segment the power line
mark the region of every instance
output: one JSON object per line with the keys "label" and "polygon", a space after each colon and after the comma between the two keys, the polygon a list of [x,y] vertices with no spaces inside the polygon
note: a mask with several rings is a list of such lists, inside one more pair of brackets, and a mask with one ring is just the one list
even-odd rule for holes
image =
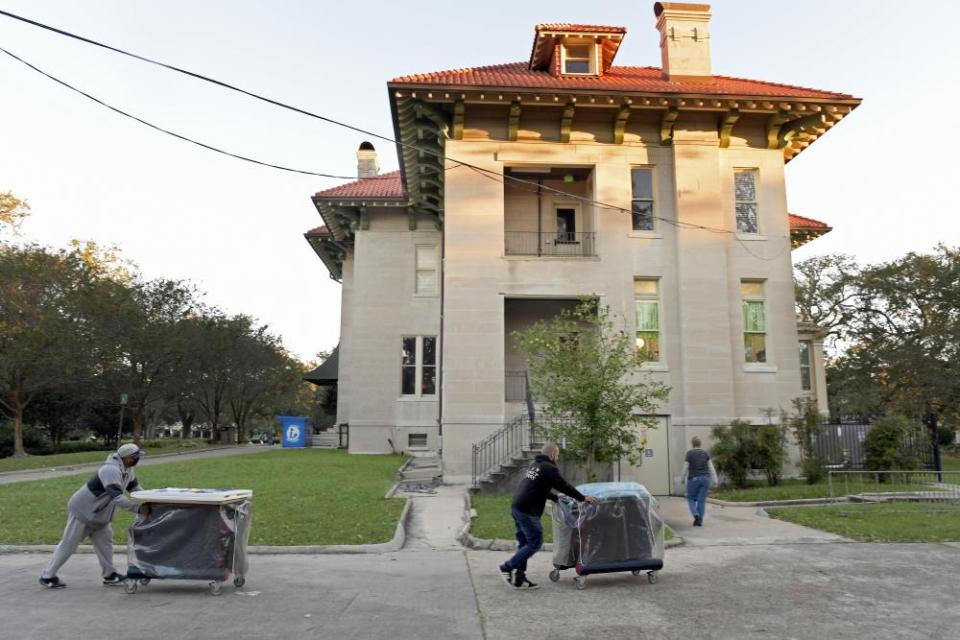
{"label": "power line", "polygon": [[[633,215],[632,211],[626,208],[570,193],[544,185],[454,159],[440,152],[410,144],[276,100],[211,77],[156,60],[5,11],[0,9],[0,15],[73,39],[204,81],[278,107],[338,126],[403,147],[433,156],[439,159],[452,162],[458,166],[446,169],[466,167],[500,181],[510,180],[517,183],[530,185],[601,208]],[[4,50],[2,50],[25,64],[62,84],[111,109],[161,131],[195,144],[227,155],[278,169],[311,175],[334,176],[301,171],[258,161],[226,152],[167,131],[114,108],[52,77]],[[701,230],[719,234],[732,234],[747,253],[761,260],[769,260],[752,252],[738,236],[738,232],[727,229],[695,224],[654,216],[654,218],[679,228]]]}

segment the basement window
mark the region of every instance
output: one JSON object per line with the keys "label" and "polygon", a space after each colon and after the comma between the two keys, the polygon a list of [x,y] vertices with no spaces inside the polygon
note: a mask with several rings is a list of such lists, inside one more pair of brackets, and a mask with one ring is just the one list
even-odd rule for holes
{"label": "basement window", "polygon": [[408,448],[423,447],[427,447],[428,441],[427,434],[421,433],[409,433],[408,436]]}

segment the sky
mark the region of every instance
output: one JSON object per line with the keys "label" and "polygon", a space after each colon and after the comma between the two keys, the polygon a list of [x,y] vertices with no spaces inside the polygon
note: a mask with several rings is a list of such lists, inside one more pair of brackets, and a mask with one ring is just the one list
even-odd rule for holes
{"label": "sky", "polygon": [[[189,145],[119,116],[65,89],[0,53],[0,189],[28,199],[34,211],[22,229],[26,238],[51,246],[64,246],[73,238],[118,245],[146,276],[188,279],[207,293],[206,301],[232,313],[247,313],[270,325],[293,353],[306,360],[338,343],[340,291],[301,234],[322,223],[309,195],[343,182],[258,167]],[[864,99],[857,110],[786,166],[789,211],[828,222],[835,230],[793,253],[794,260],[843,251],[866,263],[892,259],[911,251],[929,251],[939,242],[960,244],[960,213],[947,170],[960,143],[952,110],[959,102],[960,41],[948,29],[960,20],[960,2],[932,1],[916,5],[893,0],[826,1],[720,0],[712,3],[712,61],[714,73],[845,92]],[[615,62],[622,65],[660,66],[653,2],[606,0],[602,2],[384,2],[129,0],[0,0],[2,9],[227,82],[392,137],[386,81],[404,74],[528,60],[535,23],[572,22],[626,26],[629,30]],[[356,174],[355,150],[366,136],[272,107],[201,82],[0,17],[0,45],[46,71],[145,120],[232,152],[311,171],[347,175]],[[383,172],[397,169],[395,149],[375,140]]]}

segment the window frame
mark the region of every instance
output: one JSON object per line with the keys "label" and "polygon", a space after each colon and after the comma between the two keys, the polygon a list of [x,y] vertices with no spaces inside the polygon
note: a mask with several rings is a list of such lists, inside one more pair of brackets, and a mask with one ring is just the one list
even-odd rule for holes
{"label": "window frame", "polygon": [[[402,334],[401,339],[400,370],[400,385],[399,393],[401,399],[436,399],[439,382],[439,338],[435,335],[418,335]],[[409,339],[415,339],[414,364],[404,364],[403,357],[403,342]],[[423,372],[428,367],[432,367],[434,371],[434,393],[423,393]],[[424,339],[434,339],[434,363],[429,365],[424,363]],[[404,393],[404,368],[414,368],[414,393]]]}
{"label": "window frame", "polygon": [[[582,233],[583,220],[579,203],[566,201],[555,200],[553,203],[553,215],[552,220],[554,227],[552,242],[556,244],[580,244],[584,236],[577,236]],[[561,238],[561,232],[557,223],[559,217],[557,212],[562,209],[569,209],[574,211],[574,232],[563,232],[573,234],[572,239],[568,240]]]}
{"label": "window frame", "polygon": [[[414,295],[420,297],[435,297],[439,296],[440,286],[440,263],[439,246],[436,244],[416,244],[414,254]],[[434,276],[434,287],[432,291],[421,291],[419,288],[419,276],[421,272],[433,272]],[[421,268],[419,261],[420,253],[420,249],[428,249],[432,250],[434,258],[434,267],[430,268]]]}
{"label": "window frame", "polygon": [[[766,289],[766,279],[744,278],[740,280],[741,316],[743,340],[743,352],[745,365],[749,367],[764,368],[771,366],[769,356],[770,349],[769,342],[769,325],[767,320]],[[762,306],[763,331],[752,331],[747,329],[747,309],[748,303],[757,303],[758,301]],[[747,355],[747,335],[763,335],[763,360],[748,360]],[[746,295],[742,287],[746,284],[759,284],[762,290],[759,295],[754,294]]]}
{"label": "window frame", "polygon": [[[594,76],[599,75],[597,71],[597,46],[595,42],[587,41],[572,41],[562,43],[561,48],[561,74],[575,76]],[[567,71],[567,61],[581,61],[584,59],[579,56],[569,56],[568,49],[572,47],[586,47],[588,51],[586,59],[588,67],[588,71],[584,72],[577,72]]]}
{"label": "window frame", "polygon": [[[643,364],[648,367],[661,367],[665,364],[663,334],[664,330],[662,294],[662,278],[658,276],[634,276],[633,281],[634,321],[634,331],[635,349],[640,350],[636,345],[636,340],[641,330],[639,324],[639,315],[636,310],[639,302],[656,303],[657,315],[657,358],[645,360]],[[656,289],[656,294],[642,294],[637,292],[636,285],[638,281],[655,283]],[[644,333],[654,333],[645,329]]]}
{"label": "window frame", "polygon": [[[813,341],[806,339],[799,339],[798,344],[801,357],[800,362],[800,369],[801,391],[806,394],[814,394],[813,363]],[[802,345],[806,345],[806,362],[803,361],[803,352]],[[804,368],[807,373],[806,381],[804,379]],[[808,386],[804,386],[805,381]]]}
{"label": "window frame", "polygon": [[[659,233],[659,226],[657,222],[657,174],[655,165],[634,165],[630,167],[630,183],[631,197],[630,201],[631,223],[631,227],[630,234],[639,236],[650,236]],[[635,216],[633,208],[633,203],[637,201],[649,201],[651,206],[650,219],[651,229],[639,229],[635,228]],[[649,198],[637,198],[633,192],[633,175],[634,171],[644,171],[650,171],[650,188],[651,192]]]}
{"label": "window frame", "polygon": [[[763,235],[763,225],[761,224],[760,185],[759,167],[735,167],[733,173],[733,179],[734,225],[737,236],[744,236],[748,238],[755,239]],[[737,189],[736,185],[737,175],[743,173],[754,175],[754,200],[740,200],[737,196]],[[755,212],[754,224],[756,228],[755,231],[744,231],[740,229],[740,220],[737,214],[737,207],[741,204],[753,204]]]}

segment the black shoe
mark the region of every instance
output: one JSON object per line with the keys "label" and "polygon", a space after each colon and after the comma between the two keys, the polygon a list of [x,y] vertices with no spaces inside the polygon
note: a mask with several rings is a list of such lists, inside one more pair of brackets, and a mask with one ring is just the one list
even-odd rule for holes
{"label": "black shoe", "polygon": [[694,521],[693,526],[702,526],[702,519],[700,516],[696,516]]}
{"label": "black shoe", "polygon": [[507,584],[513,586],[513,581],[514,579],[512,570],[507,568],[504,564],[499,566],[499,571],[502,578]]}
{"label": "black shoe", "polygon": [[513,585],[516,589],[523,590],[534,590],[539,589],[539,585],[531,582],[526,576],[522,574],[518,574]]}
{"label": "black shoe", "polygon": [[122,585],[126,581],[126,577],[113,571],[110,575],[103,578],[103,584],[109,586],[115,586]]}
{"label": "black shoe", "polygon": [[64,588],[68,586],[57,577],[55,576],[51,578],[47,578],[39,577],[39,583],[45,587],[52,589],[57,589]]}

